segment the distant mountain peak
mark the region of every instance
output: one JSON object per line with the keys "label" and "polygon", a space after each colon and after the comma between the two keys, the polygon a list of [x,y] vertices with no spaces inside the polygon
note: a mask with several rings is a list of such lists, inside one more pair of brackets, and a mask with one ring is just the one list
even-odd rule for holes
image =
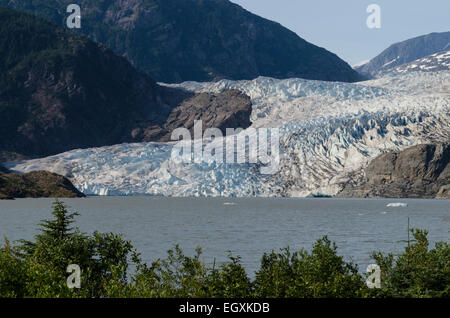
{"label": "distant mountain peak", "polygon": [[357,71],[364,75],[374,77],[378,74],[385,73],[401,65],[406,64],[439,52],[447,51],[450,46],[450,31],[440,33],[434,32],[426,35],[420,36],[396,43],[390,46],[380,54],[365,64],[355,67]]}

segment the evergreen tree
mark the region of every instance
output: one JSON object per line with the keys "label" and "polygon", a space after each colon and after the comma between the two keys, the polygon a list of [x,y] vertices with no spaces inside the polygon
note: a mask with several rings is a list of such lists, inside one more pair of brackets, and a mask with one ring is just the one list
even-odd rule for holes
{"label": "evergreen tree", "polygon": [[35,238],[37,242],[33,242],[25,240],[19,240],[22,244],[22,250],[28,255],[34,254],[38,242],[44,242],[50,246],[69,238],[78,233],[78,229],[74,229],[69,226],[74,222],[74,218],[79,215],[77,212],[73,213],[68,212],[67,207],[63,202],[56,200],[53,204],[53,213],[54,219],[50,220],[43,220],[40,224],[41,227],[40,232]]}
{"label": "evergreen tree", "polygon": [[42,228],[41,230],[42,232],[41,237],[56,240],[63,240],[75,234],[74,229],[69,226],[74,222],[74,218],[79,215],[77,212],[73,213],[69,213],[66,207],[62,201],[56,200],[53,204],[53,210],[52,215],[56,218],[53,220],[45,220],[40,224]]}

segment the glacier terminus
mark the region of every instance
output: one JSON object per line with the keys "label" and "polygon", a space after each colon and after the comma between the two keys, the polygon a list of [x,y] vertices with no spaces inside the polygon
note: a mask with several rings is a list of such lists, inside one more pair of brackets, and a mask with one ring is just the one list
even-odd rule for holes
{"label": "glacier terminus", "polygon": [[[210,159],[199,163],[176,163],[170,158],[174,143],[147,143],[125,144],[89,149],[79,149],[49,157],[13,163],[6,166],[11,170],[23,173],[38,170],[48,170],[68,177],[79,190],[89,195],[150,195],[183,197],[187,196],[202,197],[217,196],[304,197],[314,195],[332,196],[338,193],[345,184],[360,174],[372,159],[385,152],[404,149],[417,144],[450,140],[450,70],[433,72],[388,73],[377,79],[355,83],[327,82],[292,78],[283,80],[261,77],[253,80],[208,82],[186,82],[179,84],[164,84],[173,87],[177,87],[193,92],[220,92],[226,89],[237,89],[250,96],[253,105],[250,128],[278,128],[280,132],[279,149],[279,170],[273,174],[262,174],[260,170],[262,163],[220,163]],[[242,138],[245,131],[235,136],[226,136],[222,138]]]}

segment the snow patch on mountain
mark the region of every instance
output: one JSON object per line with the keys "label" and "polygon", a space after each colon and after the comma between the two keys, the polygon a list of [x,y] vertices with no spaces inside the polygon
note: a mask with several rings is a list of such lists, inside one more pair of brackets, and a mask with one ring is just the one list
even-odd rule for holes
{"label": "snow patch on mountain", "polygon": [[421,59],[419,59],[410,63],[402,65],[393,69],[392,72],[401,73],[415,71],[434,72],[439,71],[450,70],[450,51],[445,51],[447,52],[436,53]]}

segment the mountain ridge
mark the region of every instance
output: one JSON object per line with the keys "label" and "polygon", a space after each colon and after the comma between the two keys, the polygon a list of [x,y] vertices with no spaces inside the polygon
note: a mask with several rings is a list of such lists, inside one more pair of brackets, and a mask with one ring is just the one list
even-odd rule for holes
{"label": "mountain ridge", "polygon": [[364,75],[373,77],[380,73],[404,64],[409,63],[433,54],[447,50],[450,48],[450,31],[446,32],[435,32],[428,34],[419,36],[395,43],[390,46],[378,55],[365,64],[355,67],[355,70]]}
{"label": "mountain ridge", "polygon": [[[200,99],[194,94],[179,89],[160,86],[145,73],[134,68],[125,58],[117,56],[109,49],[82,36],[74,34],[30,14],[11,9],[0,7],[0,52],[2,56],[0,62],[0,157],[5,158],[35,157],[51,155],[74,149],[109,145],[128,142],[158,141],[165,136],[152,135],[151,131],[164,130],[164,135],[170,134],[171,130],[184,125],[181,115],[187,115],[191,120],[205,119],[205,127],[220,127],[227,121],[231,128],[248,128],[251,105],[247,96],[225,92],[218,94],[207,94],[207,98]],[[188,100],[196,99],[201,110],[191,109]],[[226,103],[218,104],[218,100],[222,100],[227,96]],[[165,123],[169,118],[172,124]]]}
{"label": "mountain ridge", "polygon": [[77,32],[82,33],[112,49],[116,54],[123,55],[136,67],[143,70],[158,82],[177,83],[190,80],[207,81],[224,78],[239,80],[267,76],[277,78],[297,77],[311,79],[351,82],[362,80],[361,76],[335,54],[306,41],[280,24],[260,17],[227,0],[120,0],[96,2],[84,0],[35,0],[31,2],[27,0],[17,0],[12,3],[7,0],[0,0],[0,5],[10,6],[31,12],[56,24],[65,26],[66,10],[67,5],[72,3],[79,4],[82,9],[82,28]]}

